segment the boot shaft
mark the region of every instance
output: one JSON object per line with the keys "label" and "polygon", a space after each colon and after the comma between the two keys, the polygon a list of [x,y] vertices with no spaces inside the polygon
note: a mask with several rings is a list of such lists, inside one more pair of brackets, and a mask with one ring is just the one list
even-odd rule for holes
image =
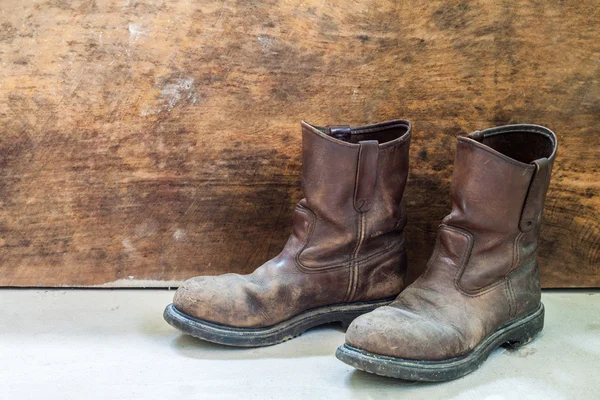
{"label": "boot shaft", "polygon": [[453,179],[451,187],[452,212],[443,220],[443,224],[465,230],[471,237],[471,253],[458,283],[465,291],[479,291],[503,278],[521,266],[536,262],[537,242],[545,197],[556,152],[557,143],[555,134],[547,128],[535,125],[510,125],[476,132],[458,140]]}
{"label": "boot shaft", "polygon": [[524,233],[540,226],[543,206],[556,153],[556,138],[553,132],[542,126],[521,124],[498,127],[475,132],[466,137],[459,138],[457,148],[451,193],[453,204],[452,213],[446,218],[459,224],[477,221],[473,227],[482,227],[496,231],[509,229],[513,231],[515,222]]}
{"label": "boot shaft", "polygon": [[[305,208],[299,212],[311,214],[307,217],[303,215],[296,219],[301,226],[310,226],[310,233],[303,228],[294,230],[306,243],[298,257],[299,263],[308,268],[327,268],[347,265],[355,260],[398,244],[402,239],[402,232],[406,219],[401,204],[408,173],[408,154],[412,127],[408,121],[397,120],[384,123],[353,128],[345,126],[329,127],[318,127],[302,122],[303,140],[303,161],[302,184],[305,199],[301,200],[299,206]],[[306,220],[314,217],[314,224]]]}

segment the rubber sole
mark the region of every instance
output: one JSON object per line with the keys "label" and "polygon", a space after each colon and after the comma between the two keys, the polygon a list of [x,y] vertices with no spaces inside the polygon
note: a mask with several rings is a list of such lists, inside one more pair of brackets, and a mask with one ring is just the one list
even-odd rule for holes
{"label": "rubber sole", "polygon": [[340,322],[346,328],[356,317],[392,302],[394,298],[377,301],[334,305],[317,308],[303,312],[286,321],[265,328],[239,328],[220,325],[192,317],[180,311],[172,304],[167,306],[163,315],[165,320],[171,325],[181,331],[192,336],[211,342],[229,346],[242,347],[259,347],[272,345],[283,342],[299,335],[310,328],[329,323]]}
{"label": "rubber sole", "polygon": [[472,351],[464,356],[438,361],[424,361],[404,359],[370,353],[353,347],[346,344],[337,348],[336,357],[345,363],[363,371],[379,375],[411,381],[438,382],[453,380],[464,376],[476,370],[488,357],[491,352],[498,347],[505,346],[512,348],[517,348],[530,342],[543,329],[544,321],[544,307],[541,303],[539,308],[534,312],[518,319],[498,329]]}

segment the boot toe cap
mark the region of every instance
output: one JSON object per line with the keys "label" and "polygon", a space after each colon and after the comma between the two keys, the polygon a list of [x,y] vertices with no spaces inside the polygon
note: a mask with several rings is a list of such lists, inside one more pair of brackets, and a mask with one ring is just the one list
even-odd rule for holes
{"label": "boot toe cap", "polygon": [[373,354],[411,360],[426,360],[431,361],[447,359],[453,357],[462,352],[460,333],[454,329],[441,322],[430,319],[426,316],[389,306],[385,306],[363,315],[354,320],[349,327],[346,334],[346,344],[353,347]]}
{"label": "boot toe cap", "polygon": [[195,318],[226,325],[231,323],[231,316],[235,307],[235,299],[231,289],[221,277],[205,276],[207,277],[197,277],[186,280],[179,288],[174,295],[173,303],[176,309],[189,316]]}

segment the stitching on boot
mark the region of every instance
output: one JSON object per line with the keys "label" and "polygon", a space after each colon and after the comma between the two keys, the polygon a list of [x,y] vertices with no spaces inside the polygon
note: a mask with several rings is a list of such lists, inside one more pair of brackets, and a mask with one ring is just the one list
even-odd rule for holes
{"label": "stitching on boot", "polygon": [[[356,234],[357,242],[354,250],[351,256],[349,267],[349,278],[346,293],[344,300],[346,302],[351,300],[353,294],[355,277],[354,268],[355,270],[356,256],[357,252],[360,245],[360,234],[363,214],[359,214],[359,218],[357,221]],[[355,184],[356,187],[356,181]]]}
{"label": "stitching on boot", "polygon": [[[476,291],[469,291],[461,287],[460,280],[467,266],[472,250],[474,242],[472,234],[466,230],[450,225],[440,225],[440,230],[445,229],[459,233],[468,239],[468,248],[463,255],[463,259],[454,278],[454,285],[461,293],[469,297],[478,297],[485,294],[500,285],[504,283],[504,278],[485,287]],[[424,273],[427,273],[428,268]]]}
{"label": "stitching on boot", "polygon": [[535,260],[535,257],[527,260],[527,261],[504,277],[500,279],[500,280],[474,292],[470,292],[465,289],[462,289],[458,283],[456,287],[466,296],[475,298],[485,294],[495,289],[499,286],[503,284],[505,280],[513,279],[520,274],[527,270],[524,267],[529,264],[533,260]]}
{"label": "stitching on boot", "polygon": [[512,303],[510,299],[510,295],[508,289],[508,282],[505,278],[503,281],[504,285],[503,286],[504,297],[508,300],[508,306],[509,310],[508,311],[509,319],[511,318],[512,314],[512,309],[511,311]]}
{"label": "stitching on boot", "polygon": [[357,259],[360,249],[364,240],[365,232],[365,227],[364,229],[365,221],[365,216],[361,212],[360,217],[360,225],[357,245],[355,250],[353,254],[354,263],[352,268],[353,276],[352,287],[350,292],[350,296],[348,301],[351,301],[355,296],[358,287],[359,271],[360,260]]}
{"label": "stitching on boot", "polygon": [[361,213],[358,220],[356,236],[358,240],[357,239],[356,246],[352,254],[352,260],[350,266],[350,275],[351,279],[348,283],[348,287],[346,291],[346,301],[350,301],[354,298],[358,284],[358,272],[359,260],[357,259],[359,251],[365,236],[364,230],[365,220],[364,214]]}
{"label": "stitching on boot", "polygon": [[[319,267],[308,267],[302,264],[299,260],[299,255],[302,251],[301,250],[295,258],[297,266],[302,272],[307,273],[321,273],[328,272],[333,270],[338,269],[349,267],[352,261],[341,264],[331,266]],[[395,242],[378,252],[357,260],[355,260],[359,263],[365,263],[369,261],[374,258],[381,256],[393,250],[401,244],[401,242]]]}
{"label": "stitching on boot", "polygon": [[471,233],[463,229],[454,226],[446,225],[445,226],[451,229],[458,233],[459,233],[468,238],[469,243],[467,253],[458,271],[455,276],[454,280],[454,284],[457,289],[464,295],[473,298],[481,296],[495,289],[500,285],[504,284],[504,277],[493,283],[489,285],[474,291],[472,291],[465,289],[461,286],[460,281],[468,263],[472,250],[474,242],[473,237]]}
{"label": "stitching on boot", "polygon": [[509,318],[513,318],[515,314],[515,298],[511,283],[510,284],[510,279],[505,278],[504,280],[506,284],[507,293],[506,293],[508,301],[509,307]]}
{"label": "stitching on boot", "polygon": [[[520,269],[519,263],[520,254],[518,250],[518,245],[522,236],[520,232],[515,239],[513,246],[513,260],[511,266],[505,275],[497,280],[497,281],[476,290],[469,290],[462,287],[460,281],[468,263],[465,261],[454,280],[456,288],[462,293],[467,296],[475,298],[485,294],[493,290],[504,283],[504,280],[515,271]],[[458,233],[467,234],[470,240],[469,257],[472,250],[473,242],[472,235],[468,231],[452,226]]]}
{"label": "stitching on boot", "polygon": [[[358,241],[354,250],[354,251],[350,257],[350,264],[348,270],[348,284],[346,287],[346,294],[344,297],[345,302],[349,301],[352,294],[352,288],[354,285],[354,252],[356,252],[356,247],[358,247]],[[360,228],[360,220],[358,220],[356,226],[356,237],[358,240],[358,236]],[[361,216],[363,214],[358,214]],[[356,182],[355,185],[356,187]]]}
{"label": "stitching on boot", "polygon": [[345,295],[344,298],[344,302],[348,302],[350,298],[351,288],[352,290],[353,284],[353,280],[354,276],[353,272],[352,263],[348,269],[348,282]]}
{"label": "stitching on boot", "polygon": [[511,266],[508,270],[504,277],[506,277],[512,273],[512,272],[520,267],[520,244],[521,240],[524,235],[524,232],[520,231],[517,235],[514,241],[513,246],[513,261]]}
{"label": "stitching on boot", "polygon": [[[535,258],[535,251],[532,257],[530,257],[525,260],[521,260],[520,254],[519,247],[520,242],[523,236],[523,232],[521,232],[516,236],[513,248],[513,261],[511,266],[508,270],[505,275],[496,282],[490,284],[479,289],[472,291],[465,289],[461,287],[459,282],[457,287],[466,295],[470,297],[477,297],[495,289],[498,286],[502,284],[504,280],[508,280],[511,276],[520,271],[524,265],[528,264],[532,258]],[[459,279],[460,282],[460,276]]]}
{"label": "stitching on boot", "polygon": [[507,282],[509,289],[511,297],[510,296],[511,306],[510,308],[511,312],[511,318],[514,318],[516,315],[518,310],[518,306],[516,296],[514,290],[514,288],[510,280],[511,279],[507,279]]}
{"label": "stitching on boot", "polygon": [[296,211],[303,213],[309,218],[310,222],[309,231],[303,241],[301,248],[294,257],[296,266],[301,271],[303,270],[299,267],[300,263],[299,262],[299,257],[306,247],[307,246],[314,231],[316,215],[310,210],[300,205],[296,205]]}

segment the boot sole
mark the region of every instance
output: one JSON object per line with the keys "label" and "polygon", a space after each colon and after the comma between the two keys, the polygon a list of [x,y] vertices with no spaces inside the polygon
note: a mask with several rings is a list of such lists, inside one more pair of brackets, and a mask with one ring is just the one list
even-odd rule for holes
{"label": "boot sole", "polygon": [[165,310],[163,316],[168,323],[182,332],[209,342],[238,347],[259,347],[272,345],[286,341],[299,335],[309,329],[324,324],[340,322],[345,329],[354,319],[363,314],[372,311],[377,308],[391,303],[394,298],[375,301],[334,305],[317,308],[303,312],[290,319],[268,327],[260,328],[239,328],[220,325],[190,316],[180,311],[172,304],[168,305]]}
{"label": "boot sole", "polygon": [[544,307],[541,303],[539,308],[534,312],[518,319],[498,329],[486,339],[471,352],[463,356],[439,361],[423,361],[404,359],[370,353],[345,344],[337,349],[336,356],[339,360],[360,370],[378,375],[412,381],[439,382],[453,380],[464,376],[476,370],[488,357],[491,352],[498,347],[505,346],[515,349],[528,343],[543,329],[544,321]]}

